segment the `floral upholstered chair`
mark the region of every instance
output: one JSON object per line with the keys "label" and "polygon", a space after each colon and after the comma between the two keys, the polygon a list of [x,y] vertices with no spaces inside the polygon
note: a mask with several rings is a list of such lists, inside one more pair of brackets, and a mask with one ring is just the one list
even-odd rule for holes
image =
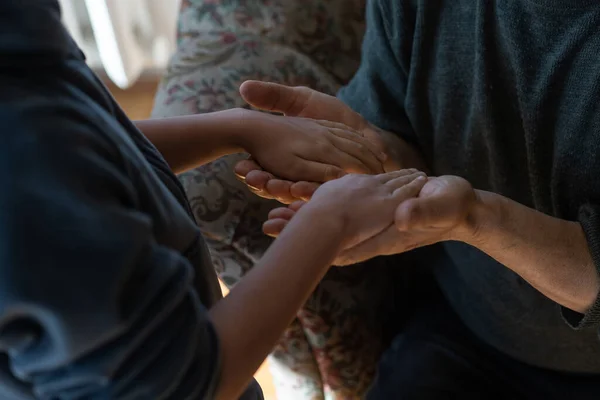
{"label": "floral upholstered chair", "polygon": [[[246,79],[266,80],[296,86],[302,85],[333,94],[352,77],[359,64],[361,43],[364,32],[365,0],[183,0],[178,28],[178,47],[156,97],[153,117],[162,117],[211,112],[245,105],[238,92],[239,85]],[[310,300],[299,313],[269,359],[280,399],[340,399],[361,397],[370,384],[384,344],[382,322],[389,303],[384,294],[387,282],[384,273],[374,274],[359,266],[342,269],[332,268]],[[271,242],[261,232],[261,225],[270,209],[278,204],[253,196],[232,174],[233,165],[246,155],[236,155],[223,158],[180,177],[188,193],[195,216],[207,239],[218,275],[227,286],[233,286],[262,255]]]}

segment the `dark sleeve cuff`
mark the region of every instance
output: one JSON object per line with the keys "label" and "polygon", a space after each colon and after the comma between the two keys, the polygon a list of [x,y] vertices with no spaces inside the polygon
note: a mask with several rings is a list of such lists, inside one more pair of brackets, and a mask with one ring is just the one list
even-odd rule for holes
{"label": "dark sleeve cuff", "polygon": [[[600,206],[586,204],[581,207],[579,211],[578,219],[581,224],[588,243],[588,246],[594,263],[599,274],[600,274]],[[592,306],[584,315],[564,307],[560,307],[564,319],[572,328],[577,330],[592,327],[596,327],[600,328],[600,292]]]}

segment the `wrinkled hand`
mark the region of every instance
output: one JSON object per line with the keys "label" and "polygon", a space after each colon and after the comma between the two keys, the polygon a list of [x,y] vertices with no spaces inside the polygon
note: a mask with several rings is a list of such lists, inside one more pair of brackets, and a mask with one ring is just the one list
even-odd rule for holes
{"label": "wrinkled hand", "polygon": [[[477,197],[471,185],[465,180],[456,176],[443,176],[429,178],[416,198],[408,199],[399,205],[395,212],[395,223],[380,233],[362,242],[346,248],[336,259],[336,265],[351,265],[381,255],[397,254],[420,247],[447,240],[460,240],[474,234],[476,227],[472,226],[469,216],[477,201]],[[263,225],[263,231],[270,236],[277,236],[285,227],[289,221],[305,203],[297,201],[286,208],[279,208],[272,211],[269,216],[269,220]]]}
{"label": "wrinkled hand", "polygon": [[427,180],[425,174],[416,170],[402,170],[378,175],[361,175],[353,174],[324,184],[317,190],[309,203],[301,210],[297,209],[296,218],[323,219],[340,228],[344,248],[349,248],[381,233],[394,224],[394,213],[398,205],[418,194]]}
{"label": "wrinkled hand", "polygon": [[[253,81],[247,81],[240,87],[240,92],[245,101],[254,107],[263,110],[281,113],[287,116],[310,118],[320,120],[334,121],[345,125],[358,132],[373,144],[376,150],[383,152],[384,146],[378,135],[365,119],[336,98],[305,87],[290,87],[273,83]],[[309,199],[323,181],[312,182],[306,181],[295,182],[291,180],[279,179],[261,168],[261,164],[250,159],[239,162],[235,167],[235,173],[239,178],[244,180],[253,192],[262,197],[269,198],[275,198],[284,203],[288,204],[298,199]]]}

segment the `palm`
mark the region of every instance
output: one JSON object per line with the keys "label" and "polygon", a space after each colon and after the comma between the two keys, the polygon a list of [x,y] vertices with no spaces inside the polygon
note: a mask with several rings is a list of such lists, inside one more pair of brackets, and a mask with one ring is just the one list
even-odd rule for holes
{"label": "palm", "polygon": [[388,255],[401,253],[420,247],[447,240],[456,240],[461,234],[461,229],[466,228],[467,217],[476,200],[476,195],[468,181],[456,176],[431,177],[420,192],[418,198],[408,200],[401,204],[396,211],[395,225],[378,235],[343,252],[337,261],[337,265],[347,265],[363,261],[379,255]]}
{"label": "palm", "polygon": [[[361,133],[366,138],[370,140],[383,151],[383,145],[380,141],[378,136],[363,118],[335,97],[307,88],[290,87],[266,82],[248,81],[241,86],[240,91],[242,96],[248,103],[256,108],[268,111],[282,113],[288,116],[307,118],[330,121],[341,123]],[[288,204],[298,199],[310,199],[320,182],[294,182],[277,179],[266,172],[261,170],[261,166],[252,160],[245,160],[238,163],[235,168],[236,175],[243,179],[252,191],[259,196],[267,198],[274,198],[283,203]]]}
{"label": "palm", "polygon": [[[388,255],[401,253],[416,248],[447,240],[460,240],[461,235],[465,233],[462,228],[470,229],[467,225],[467,217],[476,202],[475,192],[469,182],[457,176],[431,177],[420,191],[418,197],[409,199],[402,203],[396,210],[395,225],[361,243],[356,244],[342,252],[336,260],[336,265],[351,265],[381,255]],[[274,211],[265,225],[265,233],[276,237],[304,202],[293,203],[289,208],[281,208]]]}
{"label": "palm", "polygon": [[465,218],[471,206],[475,199],[475,195],[471,185],[464,179],[457,176],[449,175],[438,177],[433,177],[429,179],[419,194],[419,198],[423,200],[433,200],[430,204],[434,204],[434,209],[430,210],[433,215],[430,216],[428,227],[433,228],[452,228]]}

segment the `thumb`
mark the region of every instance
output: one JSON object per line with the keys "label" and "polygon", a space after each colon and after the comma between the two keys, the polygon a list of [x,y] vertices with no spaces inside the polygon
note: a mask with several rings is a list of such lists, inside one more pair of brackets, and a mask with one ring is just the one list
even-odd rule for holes
{"label": "thumb", "polygon": [[289,222],[289,220],[283,219],[269,219],[263,223],[263,233],[269,236],[273,237],[277,237],[285,228]]}
{"label": "thumb", "polygon": [[452,201],[441,196],[426,198],[416,198],[410,199],[400,204],[396,210],[395,217],[395,224],[397,229],[401,231],[409,231],[413,229],[428,229],[445,228],[451,225],[456,213],[456,208]]}
{"label": "thumb", "polygon": [[291,116],[296,116],[302,113],[310,97],[312,90],[304,87],[291,87],[275,83],[249,80],[243,83],[240,87],[240,93],[243,99],[249,104],[257,109],[285,114]]}

